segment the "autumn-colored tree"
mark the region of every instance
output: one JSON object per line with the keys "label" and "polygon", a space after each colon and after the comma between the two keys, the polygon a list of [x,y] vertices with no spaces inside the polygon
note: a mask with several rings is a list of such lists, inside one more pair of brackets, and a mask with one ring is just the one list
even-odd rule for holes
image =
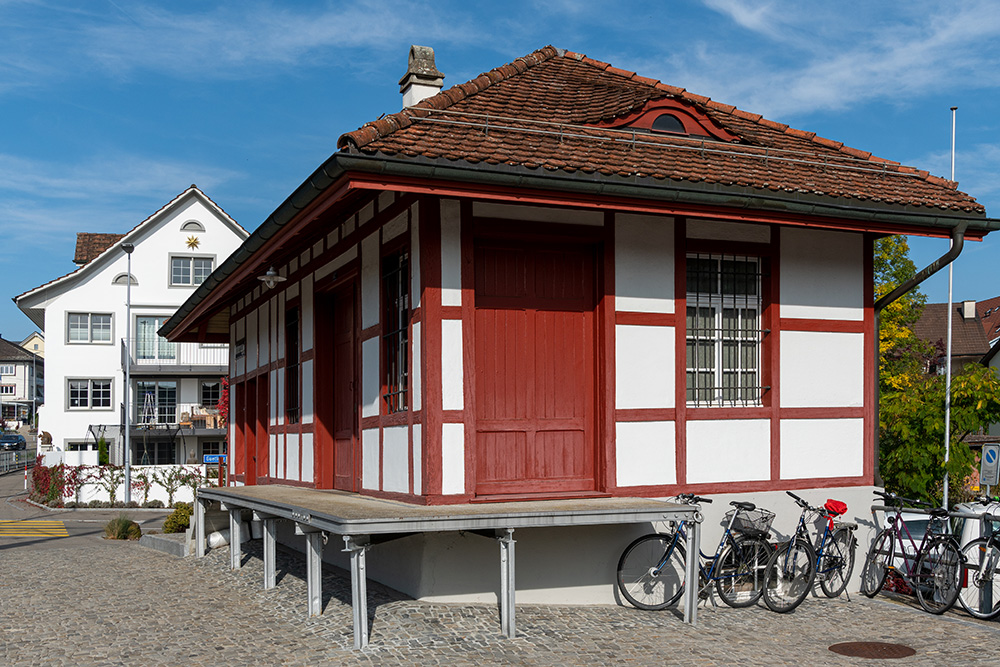
{"label": "autumn-colored tree", "polygon": [[[917,337],[910,327],[920,317],[926,297],[914,289],[882,310],[879,319],[879,463],[881,476],[887,489],[905,496],[939,502],[942,497],[945,467],[944,422],[945,376],[926,374],[931,361],[938,361],[943,352]],[[974,457],[963,438],[994,422],[1000,421],[1000,380],[993,369],[976,364],[970,364],[952,379],[949,446],[949,500],[962,500],[965,481],[973,470]],[[875,245],[875,287],[877,299],[914,275],[917,269],[909,257],[905,236],[881,238]]]}

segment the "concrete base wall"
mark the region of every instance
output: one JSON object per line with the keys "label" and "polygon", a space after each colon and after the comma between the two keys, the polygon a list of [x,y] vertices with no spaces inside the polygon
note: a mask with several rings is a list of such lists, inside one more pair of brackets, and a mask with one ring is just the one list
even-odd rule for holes
{"label": "concrete base wall", "polygon": [[[519,529],[514,531],[517,602],[531,604],[622,604],[615,582],[618,559],[631,540],[665,526],[646,524]],[[418,599],[442,602],[497,602],[500,588],[499,543],[494,539],[468,533],[429,533],[416,535],[373,546],[367,551],[368,577]],[[732,499],[752,502],[777,514],[772,531],[777,540],[786,538],[795,528],[801,510],[783,491],[711,496],[714,502],[703,506],[702,552],[713,554],[723,533],[723,518]],[[842,519],[858,523],[858,551],[850,591],[857,591],[864,557],[875,531],[870,511],[873,486],[796,491],[797,494],[818,507],[829,498],[845,501],[850,509]],[[323,553],[324,561],[349,571],[350,564],[340,536],[331,535]],[[304,553],[305,538],[295,535],[291,522],[281,522],[278,533],[278,542]]]}

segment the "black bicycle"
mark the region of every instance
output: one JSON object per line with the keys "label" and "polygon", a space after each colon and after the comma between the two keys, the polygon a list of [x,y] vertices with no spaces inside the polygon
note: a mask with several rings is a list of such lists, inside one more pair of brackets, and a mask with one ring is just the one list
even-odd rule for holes
{"label": "black bicycle", "polygon": [[[774,514],[747,502],[731,501],[734,508],[726,514],[727,525],[715,553],[711,555],[701,552],[699,562],[699,596],[706,596],[713,583],[720,598],[731,607],[745,607],[753,605],[761,598],[765,565],[772,550],[767,538]],[[647,610],[660,610],[676,603],[683,594],[686,556],[686,521],[680,521],[665,533],[655,533],[640,537],[627,546],[618,563],[617,582],[620,593],[635,607]],[[677,500],[688,504],[711,503],[711,499],[688,494],[679,494]]]}

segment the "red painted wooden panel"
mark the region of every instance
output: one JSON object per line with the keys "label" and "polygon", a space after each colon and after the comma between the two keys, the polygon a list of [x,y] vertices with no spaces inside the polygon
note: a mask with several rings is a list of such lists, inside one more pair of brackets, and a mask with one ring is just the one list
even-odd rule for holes
{"label": "red painted wooden panel", "polygon": [[269,391],[268,374],[259,375],[256,382],[257,386],[256,407],[255,413],[256,417],[256,435],[255,439],[256,445],[256,477],[261,478],[267,478],[269,474],[268,468],[270,445],[268,432],[269,412]]}
{"label": "red painted wooden panel", "polygon": [[475,490],[478,495],[593,490],[595,486],[595,317],[594,249],[590,246],[562,247],[547,244],[533,247],[495,242],[480,242],[475,250],[475,331],[476,451]]}
{"label": "red painted wooden panel", "polygon": [[334,489],[355,491],[355,453],[357,438],[355,363],[356,337],[354,312],[355,311],[354,289],[350,288],[337,293],[335,300],[333,330],[334,360],[333,369],[334,404],[333,409],[334,469]]}
{"label": "red painted wooden panel", "polygon": [[234,441],[232,446],[233,466],[233,474],[245,475],[246,471],[247,450],[246,433],[247,424],[246,405],[246,382],[238,382],[233,389],[234,396],[233,407]]}
{"label": "red painted wooden panel", "polygon": [[245,427],[244,438],[246,454],[245,462],[246,468],[245,485],[256,485],[257,455],[256,407],[257,389],[257,378],[246,381],[245,386],[245,413]]}

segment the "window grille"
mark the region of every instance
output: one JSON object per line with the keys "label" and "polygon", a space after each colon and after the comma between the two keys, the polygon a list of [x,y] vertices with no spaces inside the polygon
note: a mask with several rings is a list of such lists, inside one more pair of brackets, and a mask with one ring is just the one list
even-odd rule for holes
{"label": "window grille", "polygon": [[762,282],[761,259],[756,257],[716,254],[690,254],[687,258],[686,367],[686,396],[689,407],[748,407],[761,405],[761,357],[763,332],[761,327],[762,307]]}
{"label": "window grille", "polygon": [[384,258],[382,279],[385,314],[384,320],[383,347],[384,360],[383,397],[387,413],[401,412],[408,410],[408,335],[409,313],[409,276],[408,253],[403,251]]}

